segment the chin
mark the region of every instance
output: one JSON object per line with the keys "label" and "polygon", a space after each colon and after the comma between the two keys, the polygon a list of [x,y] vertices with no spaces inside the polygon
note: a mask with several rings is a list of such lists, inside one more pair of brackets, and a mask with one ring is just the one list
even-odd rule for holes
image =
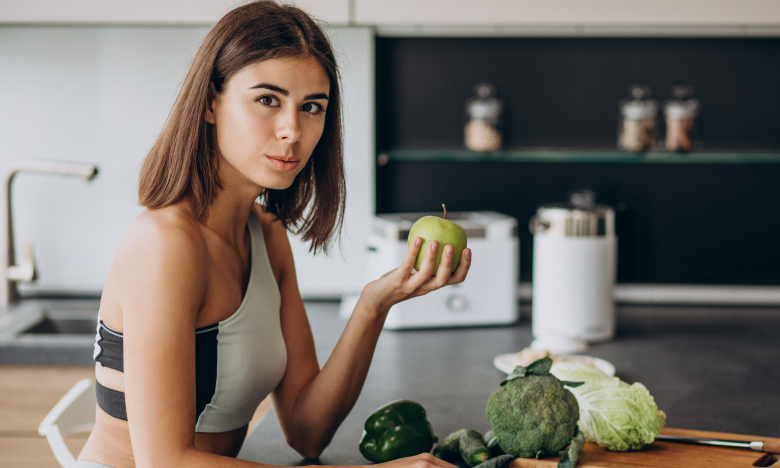
{"label": "chin", "polygon": [[280,175],[269,177],[265,177],[264,180],[259,183],[259,185],[267,189],[272,190],[284,190],[290,188],[294,181],[297,174],[291,177],[287,174],[278,174]]}

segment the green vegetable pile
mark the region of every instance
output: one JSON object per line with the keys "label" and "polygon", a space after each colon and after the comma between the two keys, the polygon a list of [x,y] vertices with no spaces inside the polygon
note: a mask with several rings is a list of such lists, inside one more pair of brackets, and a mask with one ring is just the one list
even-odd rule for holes
{"label": "green vegetable pile", "polygon": [[452,433],[439,442],[433,453],[436,457],[455,464],[461,459],[471,467],[480,468],[506,468],[516,456],[503,454],[499,449],[497,453],[489,449],[486,439],[494,437],[491,430],[483,437],[478,431],[471,429],[461,429]]}
{"label": "green vegetable pile", "polygon": [[659,410],[653,398],[645,386],[640,383],[629,384],[616,377],[608,376],[592,366],[560,363],[551,370],[558,378],[583,382],[585,384],[571,390],[579,404],[579,427],[586,439],[614,451],[627,451],[640,450],[655,440],[664,425],[666,417],[665,413]]}
{"label": "green vegetable pile", "polygon": [[552,362],[550,358],[546,357],[532,363],[526,367],[518,366],[490,397],[487,404],[486,415],[498,440],[498,444],[503,452],[523,458],[535,457],[540,458],[557,455],[571,443],[577,432],[577,421],[579,417],[579,405],[573,394],[563,386],[576,384],[561,381],[550,373]]}
{"label": "green vegetable pile", "polygon": [[[461,459],[474,468],[508,468],[512,461],[519,457],[511,454],[504,454],[497,443],[497,439],[492,430],[487,432],[484,437],[474,430],[461,429],[445,437],[435,448],[433,454],[439,458],[456,464]],[[582,433],[578,431],[566,450],[560,452],[561,458],[556,468],[572,468],[576,465],[585,441]]]}
{"label": "green vegetable pile", "polygon": [[[519,365],[487,400],[486,417],[493,427],[484,436],[475,430],[461,429],[447,436],[435,448],[433,455],[454,464],[461,460],[474,468],[507,468],[515,458],[561,456],[558,468],[574,468],[587,439],[613,451],[641,450],[656,439],[665,422],[666,414],[658,409],[648,390],[640,382],[630,385],[591,366],[573,363],[559,363],[553,368],[551,358],[545,357],[525,367]],[[375,462],[384,462],[429,452],[437,440],[423,406],[409,400],[398,400],[381,407],[371,414],[365,424],[359,447],[364,457]]]}

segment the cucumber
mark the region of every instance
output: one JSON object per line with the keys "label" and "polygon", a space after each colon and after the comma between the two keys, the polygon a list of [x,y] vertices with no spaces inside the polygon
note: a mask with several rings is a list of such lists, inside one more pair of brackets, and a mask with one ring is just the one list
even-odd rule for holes
{"label": "cucumber", "polygon": [[460,436],[468,430],[466,429],[461,429],[450,434],[438,443],[433,452],[433,455],[443,460],[450,462],[457,461],[460,457]]}
{"label": "cucumber", "polygon": [[460,450],[463,460],[469,465],[474,467],[487,461],[490,457],[490,453],[486,446],[485,440],[480,433],[474,430],[468,430],[460,436]]}
{"label": "cucumber", "polygon": [[501,456],[494,457],[474,468],[507,468],[511,462],[518,457],[511,455],[499,455]]}
{"label": "cucumber", "polygon": [[484,438],[486,441],[486,446],[490,453],[491,457],[496,457],[500,455],[504,455],[503,451],[500,447],[498,443],[498,438],[491,429],[485,434]]}

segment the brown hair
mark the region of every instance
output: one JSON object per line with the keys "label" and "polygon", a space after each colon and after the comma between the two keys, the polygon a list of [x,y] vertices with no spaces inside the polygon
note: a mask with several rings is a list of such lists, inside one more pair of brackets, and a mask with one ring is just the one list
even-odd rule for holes
{"label": "brown hair", "polygon": [[211,126],[203,119],[214,90],[221,93],[224,84],[231,76],[246,66],[266,59],[311,56],[318,60],[330,79],[329,101],[322,135],[308,162],[289,188],[282,190],[265,189],[260,198],[265,210],[275,215],[285,228],[311,242],[310,251],[328,251],[333,235],[341,232],[345,202],[345,181],[344,177],[339,83],[334,54],[327,38],[322,30],[308,14],[293,6],[281,5],[269,0],[261,0],[236,8],[223,17],[208,34],[197,52],[164,128],[144,161],[139,180],[139,204],[151,208],[163,208],[190,194],[193,209],[200,221],[206,216],[210,205],[221,188],[218,176],[218,163]]}

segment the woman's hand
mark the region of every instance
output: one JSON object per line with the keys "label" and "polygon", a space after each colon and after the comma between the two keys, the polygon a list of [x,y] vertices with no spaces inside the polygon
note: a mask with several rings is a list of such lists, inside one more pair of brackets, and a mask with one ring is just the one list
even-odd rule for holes
{"label": "woman's hand", "polygon": [[411,457],[403,458],[380,464],[374,465],[374,467],[393,468],[457,468],[456,466],[438,458],[429,453],[425,453]]}
{"label": "woman's hand", "polygon": [[387,273],[380,278],[368,284],[363,290],[360,298],[382,312],[387,312],[392,305],[414,297],[423,295],[446,285],[460,283],[465,280],[471,261],[471,250],[467,248],[463,250],[459,264],[456,270],[452,273],[452,266],[454,250],[453,245],[446,245],[436,275],[432,276],[439,246],[437,240],[430,243],[419,272],[415,272],[413,268],[423,239],[417,236],[410,246],[402,263],[398,268]]}

